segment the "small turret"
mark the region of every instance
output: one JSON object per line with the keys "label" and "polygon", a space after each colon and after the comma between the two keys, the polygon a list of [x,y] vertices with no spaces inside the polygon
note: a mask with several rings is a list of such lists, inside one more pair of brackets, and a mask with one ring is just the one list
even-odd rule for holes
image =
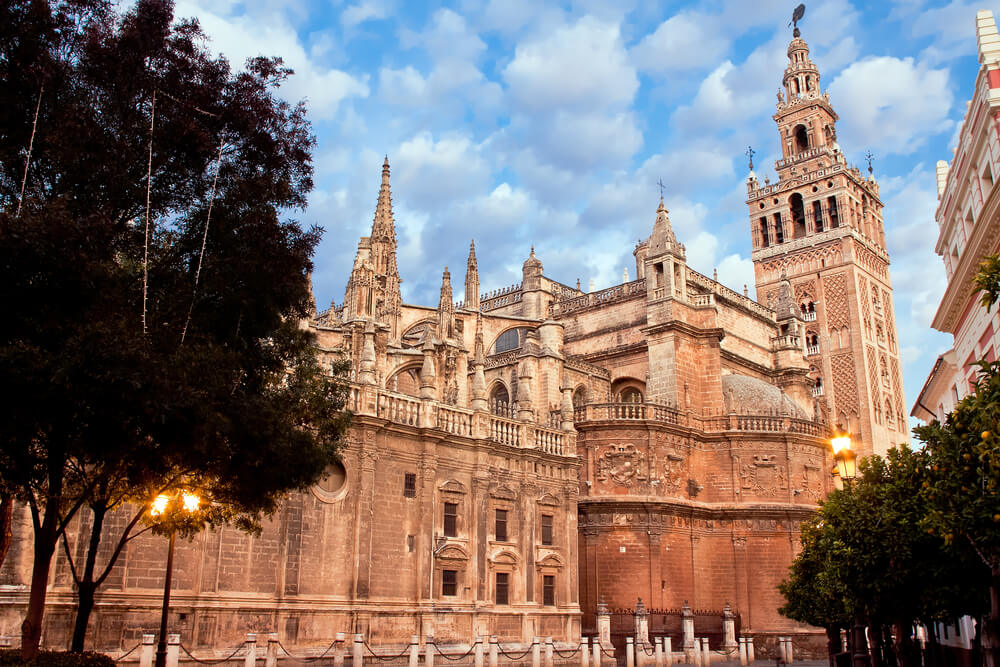
{"label": "small turret", "polygon": [[450,273],[447,267],[445,267],[442,278],[442,283],[440,291],[440,299],[438,309],[438,334],[441,339],[449,339],[454,337],[454,306],[450,278]]}
{"label": "small turret", "polygon": [[480,285],[474,241],[470,242],[470,249],[467,264],[467,269],[465,279],[465,294],[464,307],[469,310],[480,311]]}

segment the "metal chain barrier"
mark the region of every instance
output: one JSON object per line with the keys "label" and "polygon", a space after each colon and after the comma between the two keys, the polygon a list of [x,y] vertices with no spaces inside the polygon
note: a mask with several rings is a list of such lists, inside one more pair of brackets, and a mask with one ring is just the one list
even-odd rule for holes
{"label": "metal chain barrier", "polygon": [[122,660],[132,653],[141,646],[141,641],[123,654],[114,659],[115,663]]}
{"label": "metal chain barrier", "polygon": [[190,652],[183,644],[179,644],[180,649],[192,660],[200,664],[213,665],[223,663],[228,661],[235,657],[245,647],[242,642],[230,655],[224,658],[216,660],[206,660],[200,659],[191,654]]}
{"label": "metal chain barrier", "polygon": [[615,655],[612,653],[608,653],[600,643],[599,644],[601,653],[606,657],[609,658],[613,659],[617,659]]}
{"label": "metal chain barrier", "polygon": [[655,655],[655,649],[653,648],[647,649],[645,644],[644,643],[641,647],[641,648],[644,654],[651,657]]}
{"label": "metal chain barrier", "polygon": [[366,641],[364,641],[364,646],[375,659],[381,661],[389,661],[396,660],[405,656],[409,653],[411,648],[414,644],[412,642],[408,643],[401,653],[393,656],[386,656],[380,655],[374,651]]}
{"label": "metal chain barrier", "polygon": [[278,646],[291,660],[304,663],[309,663],[317,661],[325,657],[335,646],[339,640],[335,639],[321,654],[317,656],[298,658],[292,655],[283,645],[279,640],[278,642]]}
{"label": "metal chain barrier", "polygon": [[555,648],[555,646],[553,643],[553,653],[557,656],[563,659],[567,659],[572,658],[579,654],[583,646],[582,644],[577,646],[576,648],[570,651],[566,652],[562,652]]}
{"label": "metal chain barrier", "polygon": [[472,654],[476,646],[481,643],[478,638],[470,647],[466,653],[460,656],[454,657],[449,656],[440,650],[436,643],[432,641],[427,643],[433,646],[437,654],[448,660],[455,661],[461,660]]}
{"label": "metal chain barrier", "polygon": [[524,652],[519,655],[515,656],[508,653],[503,649],[502,645],[498,642],[496,644],[500,653],[510,660],[521,660],[530,653],[532,649],[537,643],[533,641],[531,645]]}

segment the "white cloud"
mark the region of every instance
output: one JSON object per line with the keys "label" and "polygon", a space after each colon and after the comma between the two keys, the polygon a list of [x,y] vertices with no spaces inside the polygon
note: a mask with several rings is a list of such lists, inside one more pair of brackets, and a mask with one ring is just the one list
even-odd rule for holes
{"label": "white cloud", "polygon": [[363,0],[363,1],[345,8],[340,17],[341,24],[347,27],[354,27],[366,21],[385,19],[389,14],[389,8],[388,3],[377,0]]}
{"label": "white cloud", "polygon": [[[654,32],[645,36],[630,52],[633,61],[640,69],[659,72],[702,67],[715,63],[728,51],[729,41],[716,28],[717,17],[694,12],[682,12],[671,17],[660,24]],[[706,44],[711,44],[713,48],[706,48]]]}
{"label": "white cloud", "polygon": [[356,97],[368,97],[367,75],[354,76],[341,70],[326,67],[309,56],[295,29],[284,15],[276,12],[265,15],[248,14],[221,16],[190,2],[179,2],[174,13],[178,17],[197,16],[206,34],[211,38],[210,50],[221,52],[238,68],[249,58],[260,56],[281,56],[287,66],[295,70],[295,74],[283,86],[282,95],[293,102],[306,97],[311,117],[315,119],[327,119],[333,117],[344,100]]}
{"label": "white cloud", "polygon": [[518,107],[529,112],[549,111],[553,109],[620,109],[628,106],[632,101],[639,85],[634,68],[628,61],[617,24],[601,23],[590,17],[585,17],[571,25],[564,25],[542,38],[521,43],[516,48],[514,58],[503,71],[503,77],[508,86],[509,94]]}
{"label": "white cloud", "polygon": [[848,152],[868,147],[877,152],[907,155],[921,147],[929,137],[949,130],[953,122],[947,118],[953,100],[947,70],[930,68],[909,58],[882,56],[866,58],[847,67],[829,86],[831,100],[840,115],[840,142]]}
{"label": "white cloud", "polygon": [[749,298],[755,298],[755,283],[754,266],[751,259],[735,254],[731,254],[724,257],[718,264],[718,281],[739,293],[743,293],[743,287],[747,287]]}
{"label": "white cloud", "polygon": [[411,206],[431,213],[440,207],[485,191],[490,173],[490,166],[478,147],[467,135],[449,134],[436,141],[429,132],[423,132],[402,143],[392,157],[394,189],[400,199],[406,201]]}

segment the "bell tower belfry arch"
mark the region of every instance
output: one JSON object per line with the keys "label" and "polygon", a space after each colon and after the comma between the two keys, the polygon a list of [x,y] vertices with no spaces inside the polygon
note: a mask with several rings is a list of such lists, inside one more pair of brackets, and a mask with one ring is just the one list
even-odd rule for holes
{"label": "bell tower belfry arch", "polygon": [[777,125],[782,157],[775,164],[779,181],[760,183],[751,168],[747,183],[757,300],[767,305],[776,295],[783,277],[787,276],[806,321],[806,340],[815,396],[820,399],[828,422],[851,430],[861,456],[884,452],[890,447],[909,440],[889,269],[878,184],[869,165],[867,177],[847,162],[835,137],[838,117],[820,83],[820,70],[810,59],[809,48],[796,29],[787,51],[788,59],[773,118]]}

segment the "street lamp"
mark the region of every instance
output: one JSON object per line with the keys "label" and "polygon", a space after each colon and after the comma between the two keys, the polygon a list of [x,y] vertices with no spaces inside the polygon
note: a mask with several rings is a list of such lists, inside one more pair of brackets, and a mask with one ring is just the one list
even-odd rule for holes
{"label": "street lamp", "polygon": [[831,440],[831,444],[839,475],[842,481],[849,483],[854,480],[856,476],[856,454],[852,448],[852,443],[850,435],[840,430]]}
{"label": "street lamp", "polygon": [[[176,529],[171,526],[168,537],[168,548],[159,634],[155,662],[155,667],[165,667],[167,650],[166,640],[170,593],[172,576],[175,535]],[[192,514],[198,510],[201,499],[195,494],[185,490],[173,498],[163,494],[158,495],[152,502],[150,508],[150,516],[155,517],[163,517],[172,503],[180,499],[180,510]]]}
{"label": "street lamp", "polygon": [[[838,473],[846,488],[850,486],[857,474],[856,463],[856,454],[852,448],[852,441],[850,435],[845,431],[838,428],[837,432],[831,440],[831,445]],[[852,631],[853,667],[869,667],[870,661],[864,624],[860,616],[856,616]]]}

